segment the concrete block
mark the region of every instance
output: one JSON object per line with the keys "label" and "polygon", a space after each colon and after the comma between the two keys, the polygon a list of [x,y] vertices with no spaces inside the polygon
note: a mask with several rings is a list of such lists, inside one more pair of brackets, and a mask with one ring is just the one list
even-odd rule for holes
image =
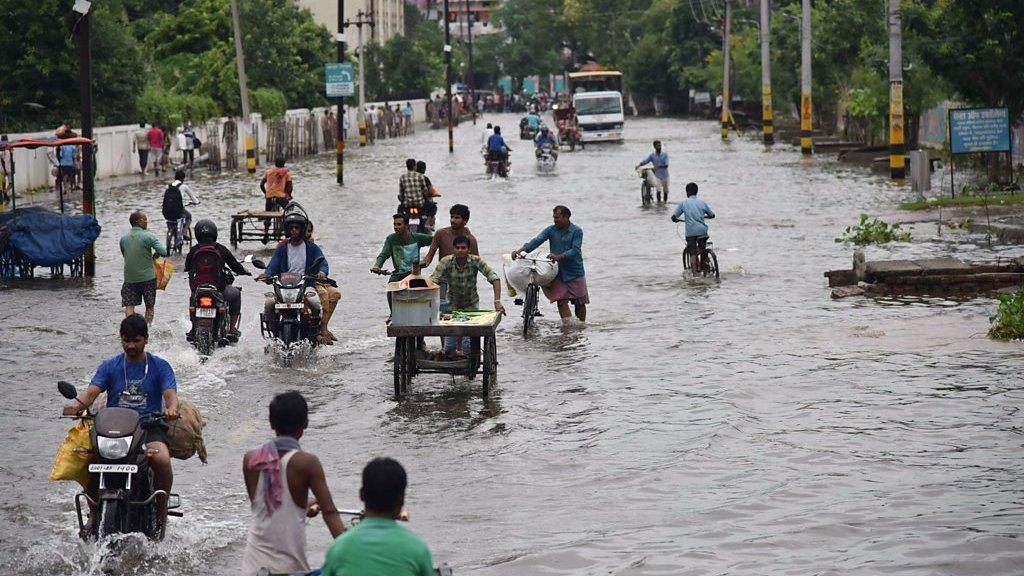
{"label": "concrete block", "polygon": [[942,257],[940,258],[935,258],[915,260],[914,263],[922,268],[922,274],[928,275],[949,274],[970,274],[975,270],[971,265],[957,259],[948,257]]}
{"label": "concrete block", "polygon": [[893,260],[885,261],[867,262],[865,266],[865,279],[870,282],[874,282],[883,281],[888,278],[919,275],[922,273],[922,267],[912,260]]}

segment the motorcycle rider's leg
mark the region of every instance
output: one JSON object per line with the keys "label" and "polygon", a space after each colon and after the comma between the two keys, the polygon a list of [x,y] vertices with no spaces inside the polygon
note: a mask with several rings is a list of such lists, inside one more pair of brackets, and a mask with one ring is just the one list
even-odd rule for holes
{"label": "motorcycle rider's leg", "polygon": [[[146,443],[148,462],[154,474],[154,490],[162,490],[170,494],[173,483],[173,474],[168,446],[163,442],[155,441]],[[159,526],[166,526],[168,497],[164,496],[156,498],[157,521]],[[157,452],[151,452],[154,448]]]}
{"label": "motorcycle rider's leg", "polygon": [[264,318],[267,324],[267,327],[273,336],[277,336],[278,321],[275,308],[276,300],[275,296],[271,294],[265,297],[264,314]]}
{"label": "motorcycle rider's leg", "polygon": [[229,330],[232,335],[236,337],[240,334],[238,327],[241,309],[241,296],[239,288],[233,285],[229,285],[224,288],[223,294],[224,300],[228,304],[229,324]]}
{"label": "motorcycle rider's leg", "polygon": [[323,308],[321,319],[322,334],[333,341],[338,340],[329,329],[329,322],[340,299],[340,290],[336,287],[324,284],[317,284],[316,288]]}

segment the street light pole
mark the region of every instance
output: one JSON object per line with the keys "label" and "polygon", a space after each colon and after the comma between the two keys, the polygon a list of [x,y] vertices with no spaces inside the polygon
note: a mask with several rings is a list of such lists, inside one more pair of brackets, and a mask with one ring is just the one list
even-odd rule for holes
{"label": "street light pole", "polygon": [[770,15],[769,0],[761,0],[760,7],[761,24],[760,30],[762,81],[762,119],[763,139],[764,145],[771,145],[774,141],[773,112],[771,84],[770,37]]}
{"label": "street light pole", "polygon": [[803,155],[809,155],[813,154],[812,123],[812,106],[811,33],[811,5],[810,0],[802,0],[801,49],[801,132],[800,140]]}
{"label": "street light pole", "polygon": [[[93,139],[91,44],[91,16],[88,2],[80,3],[76,1],[75,10],[81,15],[77,28],[77,49],[79,62],[81,109],[81,129],[83,138]],[[94,183],[95,171],[94,148],[91,142],[83,147],[82,155],[83,181],[83,213],[95,217],[95,188]],[[84,256],[84,273],[86,277],[95,277],[96,258],[94,243],[89,243]]]}
{"label": "street light pole", "polygon": [[448,146],[450,154],[454,152],[453,137],[453,113],[451,85],[452,81],[451,60],[451,52],[452,50],[450,32],[450,23],[449,0],[444,0],[445,36],[444,52],[445,56],[445,90],[447,105],[447,115]]}
{"label": "street light pole", "polygon": [[[345,148],[343,127],[344,125],[344,96],[339,96],[337,103],[336,130],[335,138],[336,156],[336,178],[337,184],[344,185],[344,148]],[[342,64],[345,60],[345,35],[344,12],[344,0],[338,0],[337,5],[337,61]]]}
{"label": "street light pole", "polygon": [[723,101],[721,115],[721,138],[728,141],[729,135],[730,103],[731,102],[730,83],[730,72],[731,48],[730,44],[731,24],[731,0],[725,0],[725,16],[723,38]]}
{"label": "street light pole", "polygon": [[894,179],[903,179],[905,175],[905,120],[903,106],[902,53],[901,20],[900,0],[889,0],[888,12],[889,44],[890,102],[889,108],[890,176]]}
{"label": "street light pole", "polygon": [[[251,112],[245,67],[239,12],[236,0],[231,0],[231,8],[233,32],[236,57],[236,65],[238,77],[242,111],[247,172],[254,175],[256,169],[256,160],[255,147],[251,122]],[[231,150],[231,154],[237,154],[237,150]]]}

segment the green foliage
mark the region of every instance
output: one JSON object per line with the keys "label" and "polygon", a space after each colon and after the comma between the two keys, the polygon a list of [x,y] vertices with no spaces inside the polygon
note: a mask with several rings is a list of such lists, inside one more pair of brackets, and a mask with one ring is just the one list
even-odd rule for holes
{"label": "green foliage", "polygon": [[998,339],[1024,339],[1024,285],[1014,294],[998,295],[999,304],[996,314],[990,318],[991,325],[989,331],[990,337]]}
{"label": "green foliage", "polygon": [[[443,34],[440,28],[431,24],[423,26],[416,22],[410,34],[393,37],[382,46],[372,43],[366,46],[364,64],[367,68],[365,75],[367,96],[370,100],[383,101],[397,101],[426,97],[434,88],[444,85],[443,50]],[[453,68],[457,70],[457,52],[453,52]],[[409,10],[418,12],[413,8]]]}
{"label": "green foliage", "polygon": [[869,215],[862,213],[857,225],[847,227],[841,237],[835,238],[836,243],[851,242],[858,246],[870,244],[882,244],[894,241],[909,242],[911,238],[910,231],[902,231],[900,224],[888,224],[877,218],[869,221]]}
{"label": "green foliage", "polygon": [[175,94],[149,85],[139,96],[135,103],[141,121],[159,125],[165,128],[173,128],[180,125],[186,118],[195,123],[202,122],[219,115],[220,109],[216,102],[208,96]]}
{"label": "green foliage", "polygon": [[270,88],[262,87],[252,91],[250,97],[252,110],[261,114],[264,119],[271,120],[281,118],[284,116],[288,108],[285,96],[281,91],[274,88]]}

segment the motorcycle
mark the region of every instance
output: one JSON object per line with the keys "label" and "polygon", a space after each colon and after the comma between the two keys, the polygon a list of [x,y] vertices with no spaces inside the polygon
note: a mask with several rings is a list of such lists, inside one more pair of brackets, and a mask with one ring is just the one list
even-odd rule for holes
{"label": "motorcycle", "polygon": [[508,178],[510,166],[511,163],[507,153],[504,157],[500,157],[496,154],[486,154],[485,157],[486,175],[490,178],[499,177]]}
{"label": "motorcycle", "polygon": [[538,169],[542,172],[549,172],[553,171],[557,162],[557,153],[551,144],[545,144],[538,148],[536,154]]}
{"label": "motorcycle", "polygon": [[[216,347],[223,347],[237,342],[237,337],[231,334],[229,328],[228,304],[217,287],[210,284],[198,285],[190,298],[189,305],[189,312],[191,323],[191,329],[186,338],[193,344],[201,355],[209,356]],[[221,274],[225,275],[227,285],[231,285],[234,280],[234,276],[230,269],[225,266]],[[244,262],[253,263],[252,255],[245,257]]]}
{"label": "motorcycle", "polygon": [[[133,409],[117,407],[107,407],[94,414],[88,410],[74,418],[96,421],[90,436],[94,461],[87,468],[95,479],[94,485],[98,486],[98,500],[93,500],[87,493],[81,492],[75,495],[75,505],[81,537],[101,539],[116,534],[140,533],[152,540],[162,539],[164,530],[157,522],[156,499],[161,496],[167,497],[168,517],[182,517],[180,495],[154,489],[153,472],[149,466],[144,441],[146,431],[155,426],[164,426],[164,416],[153,414],[142,417]],[[76,399],[77,391],[72,384],[60,380],[58,390],[65,398]],[[88,526],[82,508],[83,499],[95,508],[96,516],[92,525]]]}
{"label": "motorcycle", "polygon": [[[320,313],[311,309],[305,301],[306,281],[310,279],[316,279],[316,275],[306,275],[283,273],[262,280],[273,285],[275,301],[275,318],[268,318],[265,313],[260,313],[261,335],[266,339],[275,339],[281,344],[282,360],[287,367],[290,363],[299,350],[304,345],[311,349],[319,344],[321,318]],[[266,265],[262,260],[254,259],[250,262],[257,268],[265,269]],[[317,268],[322,261],[322,257],[314,261],[312,268]],[[338,286],[334,280],[326,279],[333,286]]]}

